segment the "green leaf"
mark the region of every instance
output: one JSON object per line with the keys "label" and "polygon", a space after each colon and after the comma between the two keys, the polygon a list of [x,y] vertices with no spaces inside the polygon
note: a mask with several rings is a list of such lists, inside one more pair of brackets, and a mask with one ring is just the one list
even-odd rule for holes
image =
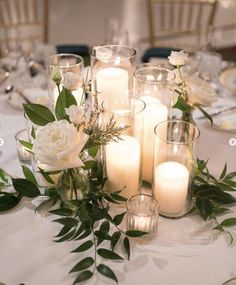
{"label": "green leaf", "polygon": [[84,164],[84,169],[87,170],[94,169],[92,168],[96,167],[97,163],[95,160],[87,160],[89,161],[85,161]]}
{"label": "green leaf", "polygon": [[99,229],[99,231],[101,231],[107,233],[108,233],[110,229],[110,225],[108,221],[104,221],[101,225]]}
{"label": "green leaf", "polygon": [[8,182],[8,178],[9,176],[4,170],[0,168],[0,179],[3,181],[7,183]]}
{"label": "green leaf", "polygon": [[107,259],[118,260],[123,260],[123,258],[116,253],[110,250],[103,248],[101,248],[97,250],[97,253],[102,257]]}
{"label": "green leaf", "polygon": [[117,231],[115,232],[114,232],[111,238],[111,245],[112,251],[114,249],[121,236],[121,232]]}
{"label": "green leaf", "polygon": [[39,171],[40,173],[47,182],[53,185],[56,184],[54,182],[48,173],[43,170],[44,169],[39,168]]}
{"label": "green leaf", "polygon": [[25,179],[19,178],[16,179],[12,178],[12,181],[14,189],[19,193],[24,196],[29,198],[33,198],[37,197],[41,195],[39,190],[37,186],[33,183]]}
{"label": "green leaf", "polygon": [[236,225],[236,218],[229,218],[225,220],[221,223],[221,226],[225,227],[229,227],[234,226]]}
{"label": "green leaf", "polygon": [[81,235],[81,234],[85,229],[84,223],[81,223],[75,234],[73,238],[73,239],[77,240],[75,239]]}
{"label": "green leaf", "polygon": [[225,177],[227,170],[227,165],[226,162],[223,170],[221,174],[219,179],[221,180],[222,179]]}
{"label": "green leaf", "polygon": [[2,194],[0,191],[0,212],[6,211],[11,209],[15,207],[20,202],[21,198],[18,194],[18,196],[16,196],[12,194]]}
{"label": "green leaf", "polygon": [[93,157],[94,159],[96,157],[99,147],[100,146],[93,146],[89,148],[88,151],[89,155]]}
{"label": "green leaf", "polygon": [[212,202],[207,199],[203,198],[197,198],[195,203],[198,209],[200,214],[205,221],[213,212],[213,209],[214,207],[212,203]]}
{"label": "green leaf", "polygon": [[59,237],[63,236],[68,233],[71,229],[71,227],[64,226],[60,231],[55,237]]}
{"label": "green leaf", "polygon": [[211,116],[202,108],[198,105],[196,105],[196,106],[209,121],[210,121],[212,127],[213,123],[213,120]]}
{"label": "green leaf", "polygon": [[147,232],[136,230],[128,230],[127,232],[126,230],[126,235],[130,237],[140,237],[149,233]]}
{"label": "green leaf", "polygon": [[232,172],[228,174],[225,176],[225,179],[232,179],[236,177],[236,172]]}
{"label": "green leaf", "polygon": [[68,121],[68,116],[66,115],[66,111],[65,109],[70,107],[72,105],[77,105],[77,102],[75,98],[72,94],[71,91],[63,87],[62,90],[59,95],[57,99],[55,110],[55,113],[57,120],[67,119]]}
{"label": "green leaf", "polygon": [[216,185],[223,191],[235,191],[235,189],[231,186],[230,185],[223,182],[216,182]]}
{"label": "green leaf", "polygon": [[29,142],[22,140],[19,141],[21,145],[23,145],[26,149],[31,150],[32,150],[33,144]]}
{"label": "green leaf", "polygon": [[78,224],[78,220],[77,220],[73,218],[59,218],[61,219],[57,219],[53,221],[59,223],[63,225],[71,228],[77,226]]}
{"label": "green leaf", "polygon": [[123,242],[124,246],[125,249],[128,257],[128,260],[130,260],[130,243],[128,238],[126,237],[125,237]]}
{"label": "green leaf", "polygon": [[54,240],[54,242],[62,242],[70,240],[74,235],[76,230],[77,229],[72,229],[72,230],[60,238],[61,239]]}
{"label": "green leaf", "polygon": [[82,222],[87,221],[91,220],[90,219],[90,217],[88,211],[85,206],[84,204],[83,207],[82,205],[78,211],[78,215],[79,217]]}
{"label": "green leaf", "polygon": [[117,194],[111,193],[110,195],[112,199],[118,201],[122,202],[126,202],[127,200],[128,199],[124,197]]}
{"label": "green leaf", "polygon": [[93,242],[90,240],[88,241],[87,241],[82,244],[71,252],[76,252],[76,253],[85,251],[89,249],[93,246]]}
{"label": "green leaf", "polygon": [[215,215],[220,215],[230,210],[228,208],[220,207],[216,207],[218,208],[214,208],[213,211]]}
{"label": "green leaf", "polygon": [[33,125],[32,127],[31,132],[32,139],[33,137],[35,140],[36,136],[35,129]]}
{"label": "green leaf", "polygon": [[73,212],[71,209],[65,208],[57,208],[59,209],[51,210],[50,213],[61,216],[70,216],[74,213]]}
{"label": "green leaf", "polygon": [[[111,239],[110,235],[105,232],[99,231],[95,231],[95,235],[100,239],[102,240],[100,241],[107,240],[111,240]],[[100,242],[99,243],[100,245]]]}
{"label": "green leaf", "polygon": [[119,225],[120,225],[123,220],[124,216],[125,216],[126,212],[119,214],[114,217],[113,220],[114,224],[118,226]]}
{"label": "green leaf", "polygon": [[87,257],[85,258],[80,261],[71,269],[69,273],[80,271],[88,268],[92,265],[94,264],[94,259],[91,257]]}
{"label": "green leaf", "polygon": [[89,229],[85,231],[82,235],[78,236],[75,240],[79,240],[83,239],[87,237],[91,234],[91,230]]}
{"label": "green leaf", "polygon": [[35,177],[33,173],[30,168],[29,168],[26,166],[22,165],[23,175],[24,173],[25,178],[34,184],[37,185],[37,182]]}
{"label": "green leaf", "polygon": [[98,272],[103,275],[113,280],[117,283],[118,283],[117,277],[116,276],[112,270],[113,269],[111,269],[107,266],[103,264],[99,264],[97,267]]}
{"label": "green leaf", "polygon": [[176,108],[184,112],[189,111],[189,107],[190,108],[188,104],[186,102],[182,97],[183,96],[179,95],[177,101],[173,107],[174,108]]}
{"label": "green leaf", "polygon": [[24,110],[29,119],[35,124],[40,126],[44,126],[47,125],[47,124],[55,121],[55,118],[52,112],[46,107],[42,105],[38,104],[23,104]]}
{"label": "green leaf", "polygon": [[73,285],[74,285],[81,282],[85,281],[89,279],[93,276],[93,273],[91,271],[87,270],[82,272],[77,276],[77,277],[74,282]]}
{"label": "green leaf", "polygon": [[42,213],[48,211],[48,209],[49,209],[56,204],[57,200],[55,197],[51,197],[53,198],[50,198],[46,200],[45,200],[38,205],[35,210],[37,212]]}

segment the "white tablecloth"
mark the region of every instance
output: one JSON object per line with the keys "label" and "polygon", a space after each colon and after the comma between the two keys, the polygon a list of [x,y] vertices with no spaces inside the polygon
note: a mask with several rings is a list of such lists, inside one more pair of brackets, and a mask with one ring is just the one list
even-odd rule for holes
{"label": "white tablecloth", "polygon": [[[204,222],[197,216],[191,216],[176,220],[171,220],[160,218],[158,236],[154,243],[145,246],[135,245],[132,250],[131,261],[119,262],[108,262],[114,270],[119,280],[119,284],[126,285],[141,285],[145,284],[152,285],[219,285],[231,278],[236,276],[236,246],[228,247],[224,234],[218,237],[216,233],[210,230],[212,225]],[[21,283],[28,285],[69,285],[73,283],[75,275],[67,273],[79,260],[78,255],[69,252],[77,246],[79,242],[69,242],[57,243],[53,242],[53,237],[58,233],[60,226],[50,221],[56,217],[51,216],[43,217],[33,211],[34,205],[27,199],[14,210],[0,215],[0,281],[8,285],[17,285]],[[209,165],[213,173],[219,173],[226,160],[230,170],[236,170],[236,148],[229,145],[228,140],[232,137],[236,138],[236,134],[224,133],[211,128],[202,120],[199,125],[201,132],[199,147],[199,158],[210,159]],[[3,153],[0,157],[0,166],[13,175],[21,175],[21,169],[17,158],[14,138],[14,134],[24,127],[24,118],[22,112],[14,109],[8,105],[6,99],[3,94],[0,98],[0,137],[4,138],[6,144],[0,149]],[[92,279],[86,284],[114,284],[113,282],[100,276]],[[233,212],[225,216],[236,216],[236,207],[232,207]],[[235,234],[236,228],[230,230]]]}

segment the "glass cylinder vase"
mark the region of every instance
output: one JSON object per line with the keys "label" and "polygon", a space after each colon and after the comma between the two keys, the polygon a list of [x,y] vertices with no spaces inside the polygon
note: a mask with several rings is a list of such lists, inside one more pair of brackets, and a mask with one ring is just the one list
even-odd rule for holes
{"label": "glass cylinder vase", "polygon": [[89,183],[88,179],[87,174],[82,168],[73,168],[71,169],[67,169],[62,172],[58,179],[58,180],[57,184],[59,193],[63,202],[68,206],[73,208],[73,203],[72,205],[71,201],[76,200],[82,200],[87,192],[89,191]]}
{"label": "glass cylinder vase", "polygon": [[127,198],[137,193],[140,189],[141,175],[141,157],[142,141],[143,111],[145,107],[145,103],[139,99],[131,97],[127,97],[126,100],[115,100],[111,106],[107,101],[102,103],[103,112],[102,117],[102,124],[108,124],[112,118],[117,128],[123,128],[120,137],[112,141],[105,146],[105,160],[107,179],[106,187],[109,192],[112,192],[122,190],[121,195]]}
{"label": "glass cylinder vase", "polygon": [[165,68],[154,65],[146,64],[138,66],[134,74],[134,90],[135,96],[141,99],[145,102],[146,106],[144,113],[143,145],[142,156],[142,180],[146,182],[145,185],[151,185],[153,180],[153,164],[154,142],[155,138],[154,131],[154,127],[159,123],[168,119],[172,118],[171,109],[173,104],[174,84],[175,74],[171,71]]}
{"label": "glass cylinder vase", "polygon": [[116,98],[122,98],[128,95],[129,90],[133,87],[133,82],[132,78],[134,70],[135,59],[136,51],[132,48],[127,46],[115,45],[106,45],[104,46],[98,46],[94,47],[91,53],[91,58],[92,80],[94,87],[98,93],[98,102],[100,105],[103,101],[112,100]]}
{"label": "glass cylinder vase", "polygon": [[83,58],[75,54],[59,54],[48,57],[46,62],[47,68],[48,82],[49,88],[50,106],[54,109],[56,101],[58,97],[60,92],[64,89],[65,91],[70,93],[74,96],[76,100],[78,105],[81,105],[83,98],[83,85],[84,63]]}
{"label": "glass cylinder vase", "polygon": [[155,127],[155,144],[153,177],[154,175],[153,191],[154,195],[158,201],[159,205],[159,212],[161,216],[172,218],[178,218],[183,216],[191,209],[192,203],[192,197],[191,193],[192,191],[194,171],[197,153],[197,144],[200,133],[197,127],[190,123],[178,120],[170,120],[168,121],[162,122]]}

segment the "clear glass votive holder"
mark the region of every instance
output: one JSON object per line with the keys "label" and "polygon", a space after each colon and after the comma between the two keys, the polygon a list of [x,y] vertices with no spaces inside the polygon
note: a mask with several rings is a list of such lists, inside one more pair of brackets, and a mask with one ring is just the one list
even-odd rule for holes
{"label": "clear glass votive holder", "polygon": [[172,108],[174,97],[175,75],[172,71],[165,68],[160,67],[156,65],[148,64],[142,64],[137,67],[134,76],[134,96],[140,98],[145,102],[146,106],[144,113],[143,141],[142,158],[142,180],[146,182],[151,186],[153,179],[153,162],[154,144],[155,138],[154,129],[157,124],[168,119],[171,119],[172,115]]}
{"label": "clear glass votive holder", "polygon": [[98,46],[94,47],[91,53],[91,59],[92,81],[94,86],[98,93],[98,104],[100,105],[103,101],[112,100],[116,98],[122,98],[129,95],[129,90],[131,90],[133,86],[133,74],[134,70],[135,60],[136,51],[132,48],[127,46],[117,45],[105,45],[103,46]]}
{"label": "clear glass votive holder", "polygon": [[158,203],[156,199],[152,196],[147,194],[136,194],[128,199],[127,203],[126,224],[127,230],[136,230],[146,232],[148,233],[140,237],[134,238],[137,243],[148,243],[155,239],[157,234],[158,226]]}
{"label": "clear glass votive holder", "polygon": [[23,164],[31,165],[31,159],[32,155],[31,154],[27,149],[26,147],[22,145],[20,141],[24,141],[29,142],[28,134],[26,129],[23,129],[18,132],[17,132],[15,136],[17,152],[18,158],[22,165]]}
{"label": "clear glass votive holder", "polygon": [[119,138],[110,142],[105,146],[104,151],[106,172],[107,176],[106,187],[109,192],[112,192],[122,190],[121,195],[127,198],[139,192],[141,184],[141,161],[143,117],[142,113],[145,108],[145,103],[139,99],[131,97],[127,97],[126,99],[120,100],[114,100],[112,106],[109,101],[107,102],[103,102],[102,107],[103,111],[100,124],[107,125],[112,118],[115,123],[116,127],[122,127],[123,129]]}
{"label": "clear glass votive holder", "polygon": [[198,128],[194,125],[185,121],[175,120],[169,120],[158,124],[155,128],[155,139],[154,162],[154,166],[153,175],[154,179],[153,188],[153,193],[159,204],[159,211],[160,215],[170,218],[179,218],[183,216],[191,209],[192,203],[192,191],[194,171],[196,163],[197,153],[197,144],[200,133]]}
{"label": "clear glass votive holder", "polygon": [[82,57],[78,55],[74,54],[57,54],[51,56],[47,58],[46,63],[48,79],[49,91],[50,104],[51,108],[54,108],[57,99],[59,94],[59,89],[61,92],[63,87],[72,93],[76,100],[78,105],[81,105],[84,99],[83,96],[84,92],[83,91],[83,87],[84,79],[83,81],[84,71],[84,61]]}

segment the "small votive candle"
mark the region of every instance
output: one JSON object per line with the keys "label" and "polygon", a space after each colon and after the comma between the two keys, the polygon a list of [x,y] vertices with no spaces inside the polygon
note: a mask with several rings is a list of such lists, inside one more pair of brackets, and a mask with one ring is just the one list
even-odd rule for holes
{"label": "small votive candle", "polygon": [[158,202],[153,196],[145,194],[136,194],[128,199],[127,204],[127,213],[126,218],[127,230],[135,230],[140,231],[147,232],[147,234],[141,237],[135,238],[135,241],[139,243],[148,243],[152,241],[156,237],[158,225]]}
{"label": "small votive candle", "polygon": [[15,137],[16,143],[17,152],[19,161],[23,164],[31,164],[31,153],[27,150],[25,146],[21,144],[21,141],[25,141],[28,142],[28,136],[27,131],[28,130],[24,129],[16,133]]}

